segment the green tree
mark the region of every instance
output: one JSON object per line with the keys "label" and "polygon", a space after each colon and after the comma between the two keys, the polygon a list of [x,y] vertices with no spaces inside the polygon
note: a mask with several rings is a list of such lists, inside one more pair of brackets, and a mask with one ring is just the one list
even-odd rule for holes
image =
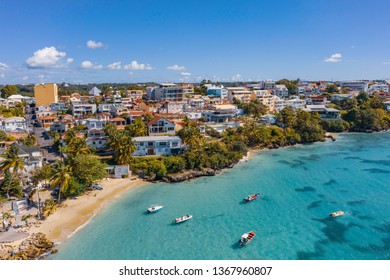
{"label": "green tree", "polygon": [[88,155],[80,155],[73,159],[73,170],[78,170],[74,174],[78,181],[87,187],[90,187],[95,181],[103,179],[107,174],[105,170],[106,165],[101,162],[97,157]]}
{"label": "green tree", "polygon": [[130,137],[134,137],[143,136],[147,135],[147,128],[141,117],[136,117],[138,118],[135,118],[132,124],[128,125],[125,127],[125,131],[128,132]]}
{"label": "green tree", "polygon": [[8,137],[6,133],[2,130],[0,130],[0,141],[7,141],[8,139]]}
{"label": "green tree", "polygon": [[65,192],[69,189],[70,182],[72,175],[72,170],[71,166],[66,164],[62,161],[58,161],[54,163],[53,168],[53,173],[51,177],[51,186],[55,188],[59,187],[58,195],[58,199],[57,203],[61,203],[61,193]]}
{"label": "green tree", "polygon": [[14,85],[6,85],[5,87],[1,89],[1,97],[5,99],[7,99],[9,96],[14,95],[18,93],[18,88]]}
{"label": "green tree", "polygon": [[[0,155],[0,157],[4,158],[0,165],[0,170],[4,172],[4,173],[9,172],[11,172],[11,168],[13,177],[17,177],[19,171],[21,171],[25,170],[24,163],[24,158],[20,158],[19,155],[19,151],[18,147],[14,146],[9,146],[6,151],[4,155]],[[12,180],[10,180],[8,185],[7,192],[7,198],[9,198],[9,190]]]}
{"label": "green tree", "polygon": [[176,173],[180,172],[184,170],[186,166],[186,163],[182,156],[167,156],[169,157],[164,157],[164,163],[166,167],[168,173]]}

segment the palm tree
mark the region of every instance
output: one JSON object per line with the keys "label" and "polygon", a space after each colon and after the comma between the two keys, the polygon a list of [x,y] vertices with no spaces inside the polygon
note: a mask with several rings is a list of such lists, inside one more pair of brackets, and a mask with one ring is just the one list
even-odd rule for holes
{"label": "palm tree", "polygon": [[8,170],[9,173],[12,168],[12,177],[9,181],[7,189],[7,198],[9,198],[9,191],[12,180],[16,177],[19,171],[21,171],[26,170],[24,166],[24,158],[20,158],[19,155],[19,148],[15,146],[11,146],[9,147],[8,147],[5,154],[0,156],[4,158],[4,159],[0,166],[0,170],[4,172],[5,174]]}
{"label": "palm tree", "polygon": [[57,161],[53,166],[54,172],[51,178],[51,186],[55,188],[55,187],[59,187],[58,194],[58,203],[61,203],[61,193],[65,191],[69,188],[71,177],[72,169],[70,165],[66,165],[65,163],[61,161]]}
{"label": "palm tree", "polygon": [[42,212],[43,218],[47,218],[48,216],[52,214],[56,211],[57,207],[53,200],[49,199],[47,199],[46,201],[45,199],[45,204],[42,210]]}
{"label": "palm tree", "polygon": [[68,154],[72,156],[72,157],[76,157],[79,155],[86,155],[91,153],[91,150],[86,141],[87,138],[85,137],[81,138],[77,137],[76,138],[70,141],[68,148]]}
{"label": "palm tree", "polygon": [[114,158],[115,162],[119,165],[124,164],[129,164],[131,160],[132,154],[136,149],[135,144],[131,141],[131,137],[128,136],[123,133],[121,133],[116,141],[111,143],[111,148],[113,148],[114,152]]}

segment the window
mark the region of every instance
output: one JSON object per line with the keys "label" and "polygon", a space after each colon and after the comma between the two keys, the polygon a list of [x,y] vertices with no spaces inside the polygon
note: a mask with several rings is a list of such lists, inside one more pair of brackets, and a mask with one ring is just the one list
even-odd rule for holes
{"label": "window", "polygon": [[167,146],[167,142],[160,142],[159,145],[159,147],[166,147]]}

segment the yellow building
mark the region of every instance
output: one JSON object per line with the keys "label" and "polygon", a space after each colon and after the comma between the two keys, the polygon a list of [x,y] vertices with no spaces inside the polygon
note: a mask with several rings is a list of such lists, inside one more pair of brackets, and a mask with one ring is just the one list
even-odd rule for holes
{"label": "yellow building", "polygon": [[44,84],[39,84],[34,87],[35,102],[36,106],[50,106],[53,102],[57,103],[58,101],[58,88],[56,84],[52,83],[48,83]]}

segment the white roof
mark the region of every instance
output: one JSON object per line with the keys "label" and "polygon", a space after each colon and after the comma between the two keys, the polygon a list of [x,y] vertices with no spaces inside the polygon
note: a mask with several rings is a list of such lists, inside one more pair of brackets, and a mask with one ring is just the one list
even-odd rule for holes
{"label": "white roof", "polygon": [[143,136],[139,137],[133,137],[132,140],[136,142],[147,141],[159,141],[176,140],[181,140],[180,137],[176,136]]}
{"label": "white roof", "polygon": [[15,95],[12,95],[7,98],[10,99],[25,99],[30,97],[26,97],[19,94]]}

